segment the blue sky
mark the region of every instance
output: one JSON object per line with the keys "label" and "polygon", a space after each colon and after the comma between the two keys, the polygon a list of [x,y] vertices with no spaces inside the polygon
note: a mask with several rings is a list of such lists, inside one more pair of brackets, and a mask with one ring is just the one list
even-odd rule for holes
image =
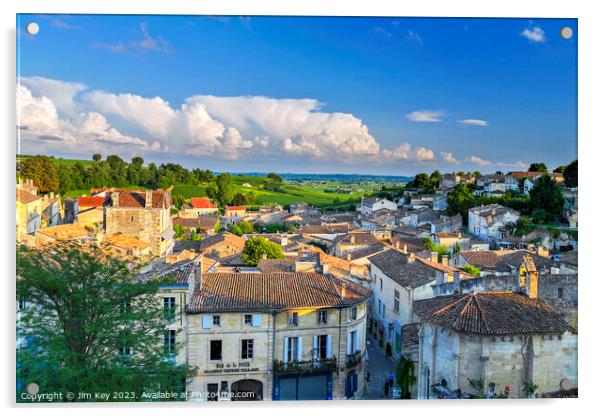
{"label": "blue sky", "polygon": [[[485,19],[144,16],[42,16],[20,15],[18,19],[18,109],[21,152],[89,158],[92,152],[117,153],[126,158],[140,154],[148,161],[175,161],[191,167],[238,171],[321,172],[407,174],[438,169],[442,171],[466,170],[494,171],[520,170],[533,161],[543,161],[553,168],[577,157],[577,21],[573,19]],[[40,33],[34,36],[25,33],[25,25],[33,20],[40,24]],[[568,40],[559,36],[563,26],[573,29],[573,37]]]}

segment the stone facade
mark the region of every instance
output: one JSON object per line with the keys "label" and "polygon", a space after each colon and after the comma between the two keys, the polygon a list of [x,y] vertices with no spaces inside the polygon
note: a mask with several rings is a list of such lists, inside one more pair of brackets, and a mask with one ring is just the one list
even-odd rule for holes
{"label": "stone facade", "polygon": [[150,244],[152,255],[161,256],[171,253],[174,243],[173,238],[172,219],[170,211],[171,205],[171,197],[167,198],[164,204],[153,203],[152,199],[160,196],[158,191],[148,191],[144,193],[145,201],[141,206],[121,203],[122,195],[115,193],[111,195],[112,203],[105,206],[104,221],[106,234],[110,235],[120,233],[137,238]]}
{"label": "stone facade", "polygon": [[524,382],[531,381],[538,386],[537,393],[542,393],[560,390],[560,382],[565,378],[577,385],[577,335],[569,332],[560,334],[488,336],[462,334],[430,324],[422,324],[419,337],[420,341],[418,376],[418,399],[434,398],[430,387],[445,380],[450,390],[460,389],[464,392],[476,395],[482,394],[471,386],[468,379],[481,380],[485,387],[494,382],[496,394],[502,392],[506,386],[510,386],[510,397],[526,397]]}
{"label": "stone facade", "polygon": [[[297,382],[314,382],[318,390],[326,395],[322,398],[341,399],[348,395],[347,379],[350,374],[355,375],[354,395],[363,393],[366,316],[366,302],[351,307],[341,308],[287,310],[275,313],[269,312],[219,312],[188,315],[188,364],[199,368],[198,376],[189,384],[189,393],[193,399],[208,400],[208,392],[217,388],[224,400],[240,400],[244,398],[232,397],[232,393],[252,390],[253,395],[258,395],[265,400],[289,399],[290,389],[285,387]],[[253,339],[253,358],[243,356],[243,340]],[[211,341],[221,341],[220,359],[211,359]],[[318,356],[317,344],[319,335],[329,344],[322,351],[323,357]],[[292,364],[289,355],[289,342],[298,342],[294,347],[295,355]],[[326,323],[321,323],[318,319],[318,313],[326,315]],[[291,323],[290,314],[296,313],[296,324]],[[349,338],[355,345],[355,351],[350,351]]]}

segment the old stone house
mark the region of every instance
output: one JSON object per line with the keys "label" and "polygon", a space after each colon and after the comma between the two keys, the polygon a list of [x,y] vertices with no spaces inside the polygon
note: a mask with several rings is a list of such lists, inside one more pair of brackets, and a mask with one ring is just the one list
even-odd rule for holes
{"label": "old stone house", "polygon": [[195,282],[194,294],[188,307],[188,363],[199,368],[198,375],[190,382],[190,390],[207,393],[200,400],[255,400],[340,399],[361,395],[363,391],[364,371],[366,303],[370,295],[369,290],[329,275],[314,273],[207,273]]}
{"label": "old stone house", "polygon": [[525,397],[534,393],[527,388],[537,386],[536,394],[560,390],[562,382],[577,385],[577,333],[551,305],[537,297],[537,273],[528,273],[524,280],[517,279],[515,292],[481,292],[438,297],[414,302],[414,312],[420,320],[418,372],[418,399],[474,397],[507,393],[511,397]]}
{"label": "old stone house", "polygon": [[171,253],[174,244],[173,235],[171,209],[172,203],[170,190],[147,190],[143,191],[129,190],[121,190],[110,193],[104,208],[104,226],[106,234],[110,235],[119,233],[137,238],[150,244],[150,251],[155,256],[162,256]]}

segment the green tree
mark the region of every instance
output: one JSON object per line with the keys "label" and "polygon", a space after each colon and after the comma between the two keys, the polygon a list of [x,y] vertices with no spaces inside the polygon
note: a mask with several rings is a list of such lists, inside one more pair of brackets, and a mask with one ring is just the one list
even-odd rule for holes
{"label": "green tree", "polygon": [[271,180],[279,183],[283,181],[282,177],[279,175],[273,172],[269,172],[267,176],[268,180]]}
{"label": "green tree", "polygon": [[433,187],[438,187],[441,180],[442,175],[441,174],[438,170],[435,170],[430,176],[430,182]]}
{"label": "green tree", "polygon": [[136,156],[137,157],[133,157],[131,161],[133,165],[135,165],[139,167],[142,167],[144,164],[144,160],[142,157]]}
{"label": "green tree", "polygon": [[565,186],[572,188],[578,186],[578,160],[575,160],[567,166],[565,171],[563,175],[565,179]]}
{"label": "green tree", "polygon": [[480,268],[477,267],[469,264],[465,266],[460,269],[471,275],[475,277],[479,277],[480,275]]}
{"label": "green tree", "polygon": [[399,360],[395,372],[395,378],[396,384],[400,387],[401,393],[401,399],[411,399],[411,387],[416,384],[417,380],[415,373],[415,366],[414,362],[410,359],[402,355]]}
{"label": "green tree", "polygon": [[67,243],[45,251],[19,246],[17,250],[17,298],[28,301],[28,306],[21,312],[17,327],[18,338],[27,341],[17,349],[17,401],[26,385],[33,382],[38,383],[40,391],[62,393],[63,399],[68,401],[67,392],[98,392],[103,391],[132,392],[136,397],[111,397],[111,400],[142,400],[143,392],[173,391],[184,392],[187,375],[194,375],[194,370],[166,359],[165,351],[160,347],[165,331],[163,305],[157,298],[159,282],[155,280],[144,281],[135,278],[136,270],[130,270],[126,262],[107,256],[94,246],[84,247]]}
{"label": "green tree", "polygon": [[230,226],[230,232],[231,232],[239,236],[252,233],[255,231],[254,226],[251,222],[242,221],[237,223]]}
{"label": "green tree", "polygon": [[547,221],[554,221],[559,219],[562,213],[564,206],[564,198],[561,189],[549,175],[545,174],[545,175],[536,180],[535,184],[530,192],[530,197],[533,210],[542,210],[546,214],[542,217]]}
{"label": "green tree", "polygon": [[558,173],[563,174],[565,171],[567,167],[566,165],[561,165],[559,166],[553,170],[554,173]]}
{"label": "green tree", "polygon": [[447,210],[449,215],[461,214],[464,220],[466,221],[468,214],[468,209],[475,206],[475,198],[470,189],[466,184],[457,184],[449,194],[447,199],[448,205]]}
{"label": "green tree", "polygon": [[224,206],[230,203],[234,195],[234,185],[232,176],[228,173],[222,173],[218,175],[215,182],[217,186],[217,193],[216,197],[220,204]]}
{"label": "green tree", "polygon": [[63,195],[67,192],[74,189],[73,170],[70,166],[66,165],[58,170],[59,187],[58,192]]}
{"label": "green tree", "polygon": [[236,193],[232,199],[230,203],[233,205],[238,206],[243,206],[248,204],[248,199],[245,194],[240,193]]}
{"label": "green tree", "polygon": [[547,173],[548,171],[546,164],[541,162],[537,162],[539,163],[532,163],[529,168],[528,171],[531,172],[536,172]]}
{"label": "green tree", "polygon": [[95,153],[92,157],[93,161],[98,162],[98,161],[102,160],[102,155],[98,153]]}
{"label": "green tree", "polygon": [[283,259],[284,257],[281,246],[262,237],[254,237],[246,240],[243,252],[243,262],[247,265],[252,266],[256,266],[261,258],[272,259]]}
{"label": "green tree", "polygon": [[174,224],[173,227],[174,233],[175,231],[174,238],[179,239],[180,239],[184,238],[185,234],[185,231],[183,227],[179,224]]}
{"label": "green tree", "polygon": [[20,175],[25,178],[32,179],[35,185],[41,193],[55,192],[59,190],[59,176],[54,162],[50,157],[44,156],[33,156],[26,158],[20,162]]}

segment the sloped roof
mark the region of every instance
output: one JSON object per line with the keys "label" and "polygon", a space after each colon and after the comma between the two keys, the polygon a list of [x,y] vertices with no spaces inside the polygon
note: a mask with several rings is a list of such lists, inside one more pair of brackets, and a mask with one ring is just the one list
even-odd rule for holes
{"label": "sloped roof", "polygon": [[421,317],[424,321],[463,333],[490,335],[502,335],[548,333],[560,333],[573,330],[560,314],[554,311],[551,305],[540,299],[532,299],[523,294],[511,292],[478,292],[469,294],[461,294],[416,301],[413,304],[414,313]]}
{"label": "sloped roof", "polygon": [[367,257],[377,253],[383,251],[385,246],[381,243],[377,243],[361,249],[351,251],[349,254],[350,256],[350,260],[355,260]]}
{"label": "sloped roof", "polygon": [[198,246],[200,251],[204,251],[212,247],[222,243],[230,243],[237,247],[242,251],[244,247],[245,241],[243,238],[231,233],[227,232],[223,232],[216,235],[208,237],[200,241]]}
{"label": "sloped roof", "polygon": [[201,209],[206,208],[217,208],[211,201],[209,198],[199,197],[195,197],[191,198],[191,204],[193,208]]}
{"label": "sloped roof", "polygon": [[408,256],[397,250],[390,249],[369,257],[369,261],[389,277],[402,286],[408,288],[416,288],[432,282],[436,280],[436,269],[430,265],[425,261],[420,261],[418,256],[412,261],[408,261]]}
{"label": "sloped roof", "polygon": [[162,190],[156,190],[150,191],[152,195],[150,207],[146,207],[146,191],[130,190],[119,190],[119,207],[138,208],[170,208],[172,204],[170,192]]}
{"label": "sloped roof", "polygon": [[552,260],[546,257],[540,256],[527,250],[483,250],[481,251],[461,251],[457,254],[462,256],[468,263],[482,269],[501,271],[506,271],[510,269],[510,266],[517,268],[520,264],[525,256],[530,255],[537,269],[548,268],[553,264]]}
{"label": "sloped roof", "polygon": [[93,207],[102,206],[105,200],[105,197],[101,196],[82,196],[78,198],[78,206],[81,207],[85,206],[86,207],[95,206]]}
{"label": "sloped roof", "polygon": [[[371,233],[359,232],[353,232],[344,235],[340,235],[335,238],[333,242],[334,244],[343,243],[347,244],[364,245],[371,245],[378,244],[379,240]],[[351,242],[352,238],[354,238],[354,243]]]}
{"label": "sloped roof", "polygon": [[26,191],[18,189],[16,189],[16,200],[20,202],[25,204],[41,199],[41,197],[33,194],[33,193]]}
{"label": "sloped roof", "polygon": [[[202,289],[196,293],[187,309],[190,313],[229,311],[271,311],[287,309],[318,307],[339,307],[351,305],[368,299],[371,293],[369,289],[335,277],[331,275],[325,275],[317,273],[207,273],[202,280]],[[343,283],[345,286],[345,297],[341,296]]]}

